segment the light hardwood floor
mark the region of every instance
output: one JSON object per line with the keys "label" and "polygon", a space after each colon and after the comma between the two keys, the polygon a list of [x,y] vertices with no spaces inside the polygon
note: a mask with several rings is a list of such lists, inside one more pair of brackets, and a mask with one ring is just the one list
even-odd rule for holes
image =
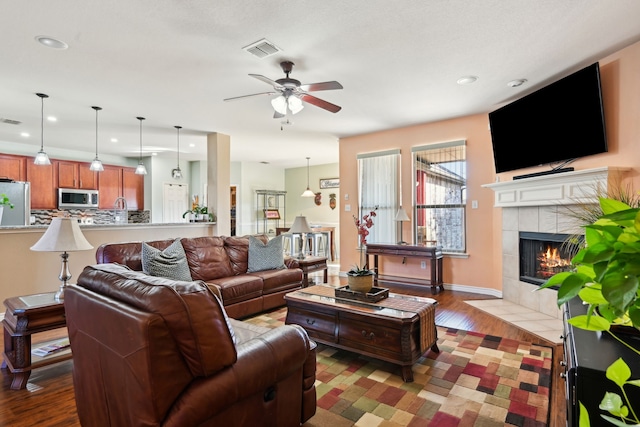
{"label": "light hardwood floor", "polygon": [[[0,426],[25,427],[37,426],[42,427],[72,427],[80,425],[77,417],[71,373],[73,364],[71,360],[33,371],[26,389],[15,391],[10,389],[11,375],[3,369],[3,385],[0,394]],[[471,306],[463,301],[477,299],[490,299],[490,297],[476,294],[448,291],[432,296],[429,289],[414,286],[390,287],[391,292],[419,295],[435,298],[438,302],[436,313],[436,323],[441,326],[480,332],[505,337],[537,343],[553,347],[554,353],[551,400],[550,427],[558,427],[566,425],[566,408],[564,382],[559,375],[559,362],[563,359],[563,346],[545,340]],[[334,285],[341,285],[344,280],[332,274],[328,280]],[[54,333],[40,334],[41,340],[53,338]]]}

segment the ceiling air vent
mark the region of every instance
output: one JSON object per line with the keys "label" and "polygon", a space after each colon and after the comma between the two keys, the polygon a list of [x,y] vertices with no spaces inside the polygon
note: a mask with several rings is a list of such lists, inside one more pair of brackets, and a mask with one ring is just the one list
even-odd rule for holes
{"label": "ceiling air vent", "polygon": [[19,125],[23,122],[17,121],[19,120],[14,120],[0,117],[0,123],[3,123],[15,125]]}
{"label": "ceiling air vent", "polygon": [[282,50],[277,47],[271,42],[265,39],[262,39],[258,41],[242,48],[244,50],[260,58],[263,58],[274,54]]}

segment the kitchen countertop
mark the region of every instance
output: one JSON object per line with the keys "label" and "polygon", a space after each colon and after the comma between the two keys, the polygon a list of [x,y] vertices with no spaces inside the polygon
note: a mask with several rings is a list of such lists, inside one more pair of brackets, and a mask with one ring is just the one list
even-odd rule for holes
{"label": "kitchen countertop", "polygon": [[[123,227],[130,228],[145,227],[143,228],[158,227],[174,227],[178,226],[185,227],[194,226],[213,225],[217,222],[186,222],[184,223],[127,223],[115,224],[117,223],[109,224],[80,224],[80,229],[90,229],[113,228],[121,228]],[[48,228],[48,225],[38,225],[18,226],[12,225],[14,226],[0,226],[0,232],[7,231],[19,231],[40,230]]]}

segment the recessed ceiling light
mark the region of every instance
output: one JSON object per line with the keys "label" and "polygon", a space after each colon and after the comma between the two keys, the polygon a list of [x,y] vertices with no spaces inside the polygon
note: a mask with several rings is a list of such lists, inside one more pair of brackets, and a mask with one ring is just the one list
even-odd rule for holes
{"label": "recessed ceiling light", "polygon": [[23,137],[30,137],[30,134],[26,132],[22,132],[20,135]]}
{"label": "recessed ceiling light", "polygon": [[57,122],[57,118],[53,116],[48,116],[47,119],[48,121],[53,122]]}
{"label": "recessed ceiling light", "polygon": [[477,81],[478,79],[478,77],[476,76],[471,75],[467,76],[464,76],[460,78],[457,80],[457,84],[462,85],[466,85],[471,84]]}
{"label": "recessed ceiling light", "polygon": [[117,143],[118,141],[118,139],[116,138],[111,138],[110,142],[111,141],[113,143]]}
{"label": "recessed ceiling light", "polygon": [[153,152],[152,155],[152,156],[156,156],[159,154],[157,152]]}
{"label": "recessed ceiling light", "polygon": [[508,86],[514,88],[514,87],[518,87],[522,85],[527,82],[527,79],[516,79],[507,83]]}
{"label": "recessed ceiling light", "polygon": [[57,49],[67,49],[68,45],[64,42],[54,38],[46,36],[40,35],[41,36],[36,36],[35,39],[37,41],[41,44],[47,47]]}
{"label": "recessed ceiling light", "polygon": [[189,146],[190,147],[192,148],[196,146],[195,145],[194,143],[190,143]]}

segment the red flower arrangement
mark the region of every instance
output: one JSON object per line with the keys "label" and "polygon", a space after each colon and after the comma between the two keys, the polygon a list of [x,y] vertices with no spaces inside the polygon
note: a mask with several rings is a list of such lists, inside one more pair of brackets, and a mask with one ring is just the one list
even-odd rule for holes
{"label": "red flower arrangement", "polygon": [[378,205],[376,205],[373,210],[363,216],[362,219],[357,218],[355,215],[353,216],[356,227],[358,231],[360,246],[364,246],[367,242],[366,239],[369,234],[369,229],[374,225],[373,218],[376,217],[376,212],[378,208]]}

